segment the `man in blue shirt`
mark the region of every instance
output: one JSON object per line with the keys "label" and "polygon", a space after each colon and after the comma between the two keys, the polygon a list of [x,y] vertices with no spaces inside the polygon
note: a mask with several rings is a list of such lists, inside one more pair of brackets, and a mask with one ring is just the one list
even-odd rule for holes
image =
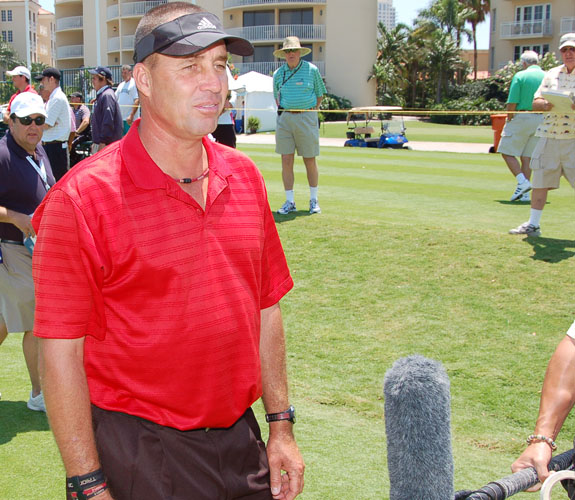
{"label": "man in blue shirt", "polygon": [[299,156],[303,157],[310,189],[310,201],[309,210],[311,214],[321,212],[318,200],[318,171],[316,158],[319,154],[319,145],[318,110],[326,89],[317,67],[300,58],[310,53],[311,49],[301,47],[298,37],[286,37],[282,48],[275,51],[273,55],[287,62],[275,71],[273,78],[274,94],[278,107],[278,114],[276,126],[276,152],[282,156],[282,177],[287,200],[277,212],[284,215],[296,210],[293,187],[294,183],[293,167],[296,148]]}
{"label": "man in blue shirt", "polygon": [[120,108],[113,90],[112,89],[112,74],[109,68],[100,66],[88,71],[92,76],[92,84],[97,93],[96,99],[93,106],[91,127],[92,133],[92,153],[95,153],[112,143],[119,140],[123,137],[123,122]]}

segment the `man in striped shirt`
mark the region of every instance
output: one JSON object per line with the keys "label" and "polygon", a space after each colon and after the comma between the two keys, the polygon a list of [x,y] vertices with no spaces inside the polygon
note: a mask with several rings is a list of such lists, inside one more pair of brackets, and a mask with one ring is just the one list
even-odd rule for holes
{"label": "man in striped shirt", "polygon": [[303,158],[307,173],[308,183],[310,187],[310,199],[309,210],[311,214],[321,212],[318,200],[318,171],[316,158],[319,154],[319,133],[317,112],[326,89],[317,67],[301,58],[310,53],[312,49],[301,47],[298,37],[286,37],[282,48],[275,51],[274,56],[287,61],[276,71],[273,78],[274,94],[278,107],[278,114],[276,128],[276,152],[282,156],[282,177],[287,199],[277,213],[284,215],[296,210],[293,187],[294,183],[294,164],[295,150]]}

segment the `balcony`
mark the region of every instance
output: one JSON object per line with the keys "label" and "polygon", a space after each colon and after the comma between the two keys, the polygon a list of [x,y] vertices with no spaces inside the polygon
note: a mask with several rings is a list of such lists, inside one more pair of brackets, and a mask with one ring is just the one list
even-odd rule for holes
{"label": "balcony", "polygon": [[[240,74],[244,74],[251,71],[255,71],[261,73],[265,75],[272,75],[274,71],[280,67],[285,62],[281,61],[273,61],[269,62],[245,62],[233,63],[234,67],[240,71]],[[318,67],[319,70],[322,77],[325,77],[325,61],[312,61],[312,65],[313,64]]]}
{"label": "balcony", "polygon": [[328,0],[224,0],[224,10],[234,8],[248,6],[266,5],[268,6],[274,4],[326,4]]}
{"label": "balcony", "polygon": [[60,18],[56,20],[56,31],[72,30],[77,29],[83,29],[83,16],[74,16],[72,17],[66,17]]}
{"label": "balcony", "polygon": [[575,17],[566,17],[561,19],[561,23],[560,32],[562,34],[575,32]]}
{"label": "balcony", "polygon": [[128,2],[112,5],[107,8],[106,16],[107,20],[115,19],[119,17],[141,17],[149,10],[155,6],[167,3],[167,0],[153,0],[149,1],[133,2]]}
{"label": "balcony", "polygon": [[121,47],[120,44],[120,37],[108,38],[107,50],[109,52],[117,52],[121,50],[134,50],[134,35],[126,35],[121,37]]}
{"label": "balcony", "polygon": [[302,42],[317,41],[325,41],[326,37],[325,32],[325,25],[305,25],[277,25],[255,26],[240,28],[231,28],[227,30],[230,34],[246,38],[252,42],[269,41],[280,41],[289,36],[297,36]]}
{"label": "balcony", "polygon": [[538,21],[508,22],[501,24],[500,37],[502,39],[511,39],[534,38],[550,37],[553,35],[552,22],[551,20],[536,20]]}
{"label": "balcony", "polygon": [[61,46],[56,49],[56,58],[60,59],[83,58],[84,54],[84,45],[68,45],[66,46]]}

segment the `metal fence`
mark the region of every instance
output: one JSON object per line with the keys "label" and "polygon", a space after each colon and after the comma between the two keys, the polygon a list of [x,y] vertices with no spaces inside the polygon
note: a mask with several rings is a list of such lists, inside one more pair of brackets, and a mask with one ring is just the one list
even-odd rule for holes
{"label": "metal fence", "polygon": [[[83,67],[85,68],[65,69],[61,69],[61,78],[60,85],[65,94],[69,95],[74,92],[81,92],[84,96],[84,101],[87,102],[96,96],[91,83],[91,75],[88,71],[93,67]],[[16,90],[10,81],[0,81],[0,104],[7,103],[12,95]],[[122,65],[117,65],[113,66],[109,66],[113,76],[113,82],[118,85],[122,80],[121,71]],[[32,85],[38,90],[40,83],[33,80]]]}

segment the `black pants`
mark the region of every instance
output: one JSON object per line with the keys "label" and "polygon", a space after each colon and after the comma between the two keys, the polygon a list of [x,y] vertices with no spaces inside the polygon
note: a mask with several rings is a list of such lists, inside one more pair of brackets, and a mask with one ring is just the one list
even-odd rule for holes
{"label": "black pants", "polygon": [[221,499],[272,500],[267,457],[257,421],[250,408],[233,426],[225,429],[203,429],[184,431],[162,426],[144,419],[117,412],[108,411],[92,406],[93,423],[100,460],[112,494],[116,500],[217,500]]}
{"label": "black pants", "polygon": [[57,182],[67,171],[69,163],[68,158],[67,142],[52,142],[43,145],[49,159],[52,171]]}

